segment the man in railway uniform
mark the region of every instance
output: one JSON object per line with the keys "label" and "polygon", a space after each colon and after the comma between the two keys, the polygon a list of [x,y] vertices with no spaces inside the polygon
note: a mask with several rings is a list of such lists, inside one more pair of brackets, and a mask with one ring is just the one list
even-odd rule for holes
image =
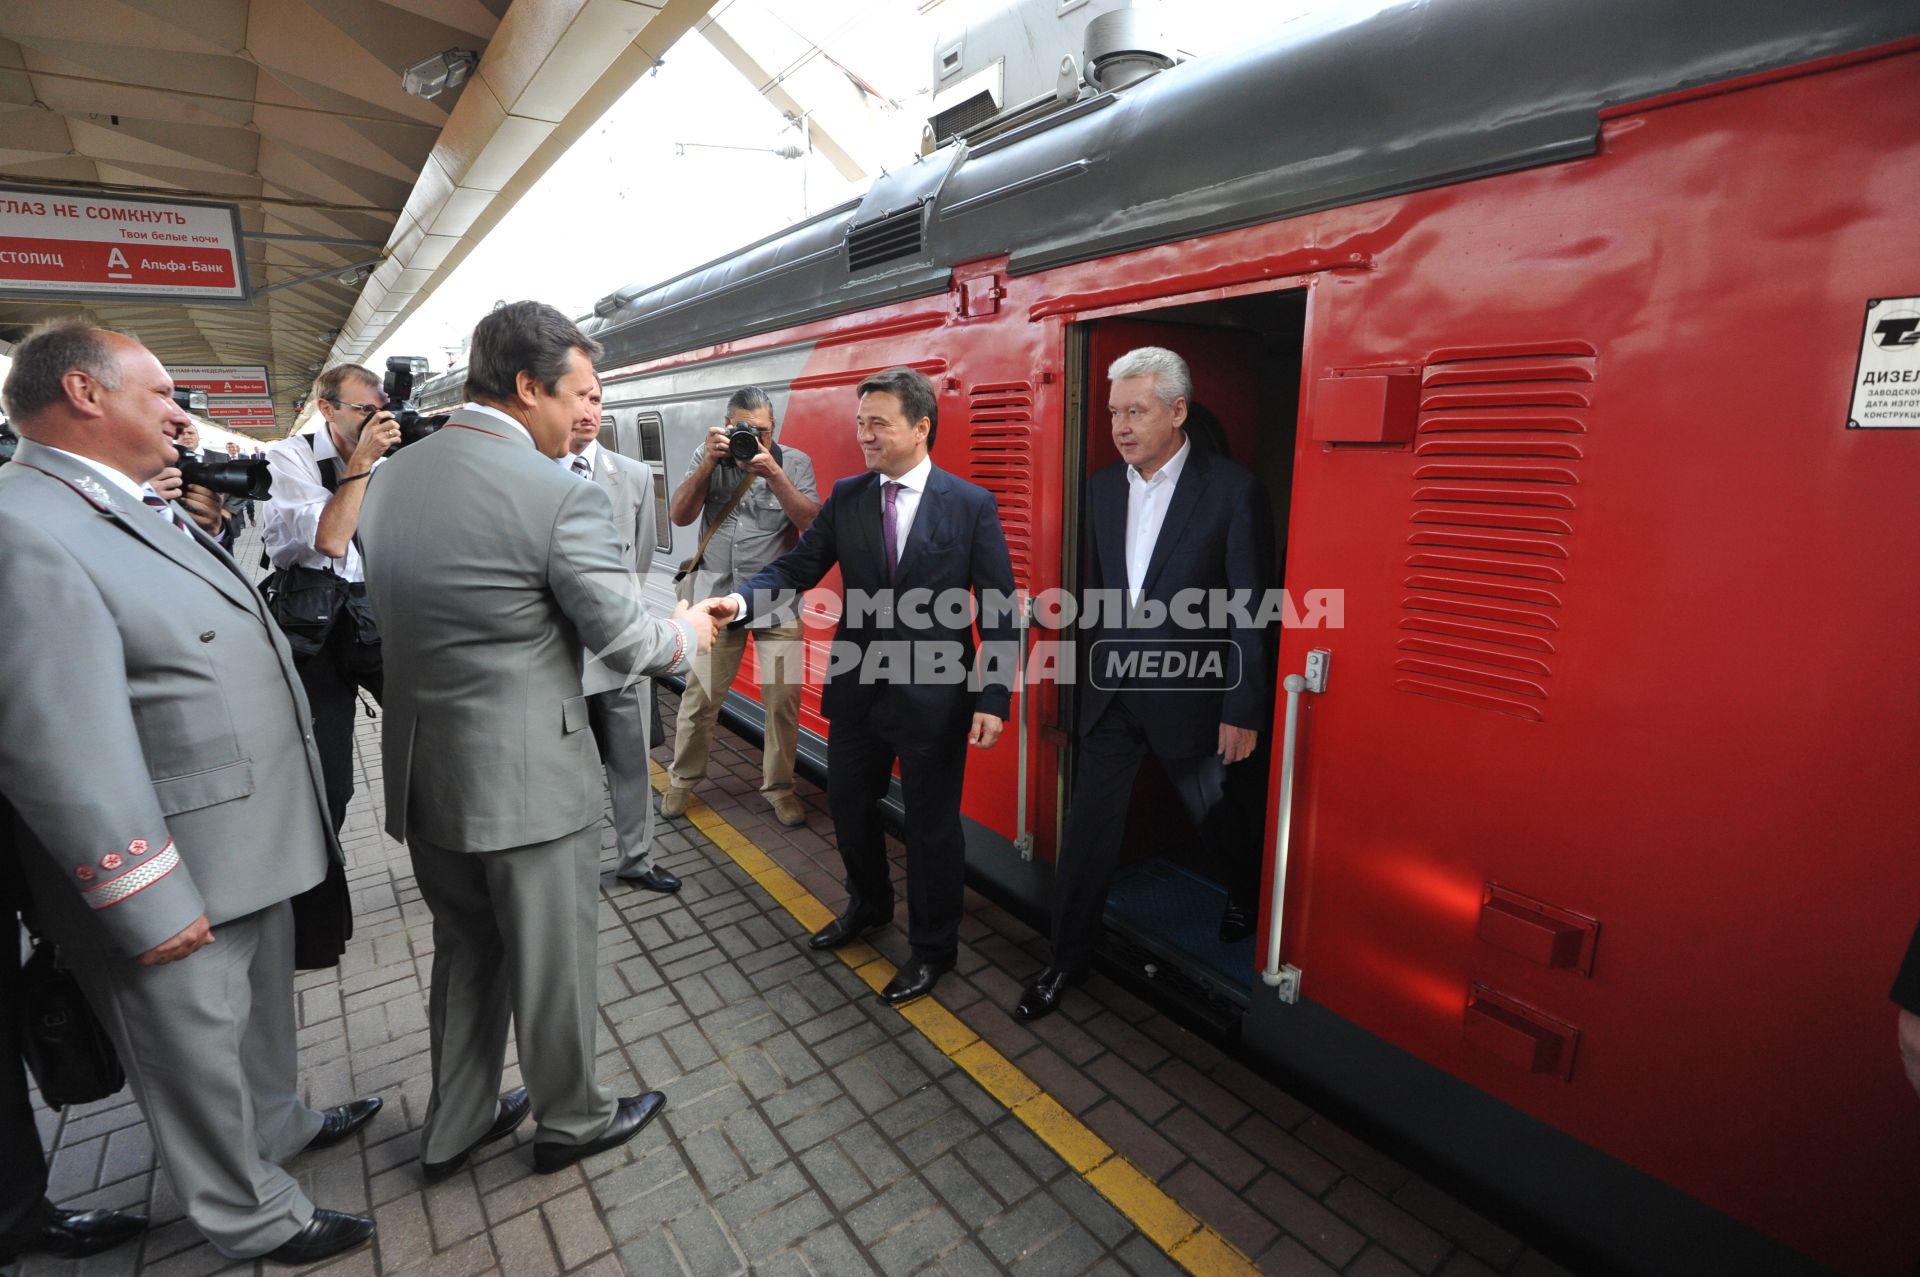
{"label": "man in railway uniform", "polygon": [[[743,624],[816,585],[834,565],[840,567],[849,605],[837,633],[821,710],[830,721],[828,797],[851,896],[846,911],[811,938],[814,949],[837,949],[892,921],[893,898],[880,809],[897,758],[904,799],[910,956],[879,996],[895,1006],[928,994],[956,958],[964,879],[964,838],[959,810],[968,744],[985,749],[996,743],[1008,714],[1015,633],[1005,603],[1014,590],[1011,563],[993,494],[933,466],[930,456],[937,429],[937,400],[931,383],[917,371],[897,367],[862,381],[855,430],[869,472],[840,481],[796,547],[713,606],[715,616]],[[980,601],[984,661],[975,678],[972,621],[961,624],[937,601],[970,593]],[[953,657],[956,677],[923,677],[935,655]],[[932,607],[909,607],[905,598],[915,591],[931,592]]]}
{"label": "man in railway uniform", "polygon": [[[618,848],[617,877],[655,892],[670,893],[680,890],[680,879],[652,861],[654,818],[648,759],[651,680],[628,680],[590,659],[583,672],[590,726],[604,763]],[[654,544],[655,532],[651,471],[645,466],[617,455],[599,445],[603,391],[597,379],[572,428],[567,453],[557,460],[563,469],[585,481],[596,483],[607,493],[613,508],[613,525],[634,594],[638,597]]]}
{"label": "man in railway uniform", "polygon": [[[302,567],[340,578],[349,592],[365,596],[364,565],[354,540],[367,481],[374,467],[399,440],[399,424],[387,410],[380,379],[363,365],[343,364],[324,370],[315,384],[316,427],[274,443],[266,452],[273,486],[261,523],[263,546],[275,569]],[[380,644],[362,633],[352,611],[341,611],[317,651],[298,659],[299,674],[312,708],[314,733],[326,777],[329,814],[337,834],[353,792],[353,738],[359,690],[363,689],[378,702],[383,696]]]}
{"label": "man in railway uniform", "polygon": [[[538,302],[497,307],[473,331],[464,405],[436,433],[396,454],[372,481],[359,519],[369,592],[381,618],[387,675],[383,746],[387,832],[407,843],[435,934],[429,1010],[433,1085],[421,1139],[422,1175],[431,1182],[456,1174],[479,1146],[508,1136],[532,1110],[538,1126],[532,1153],[536,1171],[553,1172],[633,1138],[665,1105],[658,1091],[617,1099],[596,1079],[599,822],[603,801],[582,678],[582,646],[621,675],[682,672],[713,636],[711,619],[680,604],[670,621],[646,615],[619,551],[605,490],[556,466],[596,384],[591,359],[600,349],[560,312]],[[499,1095],[510,1019],[517,1032],[524,1087]]]}
{"label": "man in railway uniform", "polygon": [[[729,398],[724,423],[710,427],[672,498],[670,518],[682,527],[699,519],[704,550],[685,584],[687,598],[726,595],[792,547],[820,511],[812,461],[800,449],[775,444],[772,401],[762,388],[747,385]],[[679,706],[669,787],[662,799],[662,814],[673,818],[685,812],[692,789],[705,776],[714,726],[745,652],[749,631],[753,636],[765,718],[762,792],[783,826],[804,824],[805,809],[793,791],[800,694],[804,673],[801,627],[795,607],[757,618],[753,628],[731,628],[717,635],[713,651],[689,673]],[[747,461],[734,461],[729,435],[741,429],[752,429],[758,440],[756,453]],[[744,483],[750,485],[736,503],[735,496]]]}
{"label": "man in railway uniform", "polygon": [[[1192,821],[1237,869],[1239,891],[1222,922],[1222,939],[1243,937],[1250,906],[1245,868],[1257,863],[1256,839],[1245,813],[1229,795],[1227,769],[1251,756],[1268,712],[1263,636],[1248,622],[1190,634],[1168,623],[1131,627],[1104,613],[1100,627],[1082,635],[1079,761],[1056,867],[1050,934],[1051,959],[1014,1008],[1020,1020],[1035,1020],[1055,1010],[1067,986],[1083,979],[1092,959],[1136,773],[1149,750],[1159,758]],[[1119,358],[1109,369],[1111,430],[1122,459],[1093,474],[1087,484],[1090,542],[1085,583],[1089,593],[1123,589],[1129,610],[1145,601],[1166,605],[1181,591],[1245,592],[1256,601],[1270,582],[1272,534],[1269,502],[1257,478],[1231,460],[1194,447],[1182,430],[1193,390],[1185,360],[1164,348],[1142,347]],[[1159,682],[1144,674],[1113,675],[1101,662],[1142,645],[1165,652],[1218,650],[1223,639],[1237,652],[1220,680]]]}
{"label": "man in railway uniform", "polygon": [[374,1221],[316,1208],[278,1162],[350,1137],[380,1109],[377,1097],[317,1113],[298,1100],[290,897],[317,883],[340,851],[326,820],[324,789],[302,692],[285,642],[236,564],[169,503],[141,487],[174,461],[173,440],[185,420],[162,364],[133,338],[67,320],[36,331],[16,348],[3,395],[24,442],[0,479],[0,606],[9,618],[9,673],[0,683],[0,782],[17,815],[13,833],[39,920],[82,985],[117,1048],[183,1211],[223,1256],[307,1264],[365,1242]]}

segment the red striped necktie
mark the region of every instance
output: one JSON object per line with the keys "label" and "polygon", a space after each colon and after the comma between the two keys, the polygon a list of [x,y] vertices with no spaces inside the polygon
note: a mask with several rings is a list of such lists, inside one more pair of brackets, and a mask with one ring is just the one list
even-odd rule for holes
{"label": "red striped necktie", "polygon": [[157,512],[191,540],[193,539],[191,530],[186,522],[168,502],[150,489],[143,491],[142,501]]}

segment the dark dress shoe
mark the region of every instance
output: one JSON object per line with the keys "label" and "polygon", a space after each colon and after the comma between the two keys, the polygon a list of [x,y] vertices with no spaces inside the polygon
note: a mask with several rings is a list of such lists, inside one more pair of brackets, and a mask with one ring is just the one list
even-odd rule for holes
{"label": "dark dress shoe", "polygon": [[831,950],[843,947],[889,925],[891,917],[848,915],[837,917],[810,938],[809,947],[816,950]]}
{"label": "dark dress shoe", "polygon": [[285,1242],[260,1258],[271,1262],[297,1266],[312,1264],[362,1245],[375,1234],[375,1221],[370,1218],[317,1208],[309,1223]]}
{"label": "dark dress shoe", "polygon": [[507,1136],[524,1120],[530,1110],[530,1095],[524,1086],[509,1091],[500,1096],[495,1121],[477,1141],[455,1157],[438,1162],[421,1161],[422,1177],[429,1183],[436,1183],[449,1177],[466,1166],[471,1155],[480,1148]]}
{"label": "dark dress shoe", "polygon": [[895,976],[879,993],[880,1000],[891,1006],[898,1006],[925,996],[932,992],[940,975],[952,969],[952,963],[935,963],[911,960],[898,970]]}
{"label": "dark dress shoe", "polygon": [[534,1145],[534,1169],[540,1173],[552,1173],[599,1153],[619,1146],[630,1140],[664,1109],[666,1097],[660,1092],[652,1091],[640,1095],[620,1099],[616,1112],[606,1132],[598,1138],[579,1145],[568,1145],[537,1141]]}
{"label": "dark dress shoe", "polygon": [[1234,943],[1254,934],[1256,912],[1241,903],[1230,901],[1223,912],[1218,932],[1221,942]]}
{"label": "dark dress shoe", "polygon": [[1028,986],[1014,1010],[1015,1017],[1022,1021],[1033,1021],[1049,1015],[1057,1009],[1066,988],[1085,983],[1086,972],[1068,972],[1048,967]]}
{"label": "dark dress shoe", "polygon": [[143,1232],[149,1223],[144,1217],[116,1210],[71,1211],[54,1208],[48,1205],[35,1224],[19,1233],[0,1238],[0,1264],[10,1263],[22,1254],[40,1252],[71,1258],[90,1256],[119,1245]]}
{"label": "dark dress shoe", "polygon": [[643,871],[617,873],[616,877],[622,881],[633,883],[647,890],[667,894],[678,892],[681,888],[682,882],[678,877],[665,869],[656,866]]}
{"label": "dark dress shoe", "polygon": [[322,1127],[309,1141],[303,1151],[315,1151],[341,1143],[368,1124],[383,1107],[383,1098],[376,1096],[353,1101],[325,1110]]}

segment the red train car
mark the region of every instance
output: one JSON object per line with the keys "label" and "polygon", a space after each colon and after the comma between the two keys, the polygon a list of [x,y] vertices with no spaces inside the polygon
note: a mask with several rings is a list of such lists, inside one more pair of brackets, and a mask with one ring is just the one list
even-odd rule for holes
{"label": "red train car", "polygon": [[[1920,909],[1920,788],[1901,778],[1920,756],[1920,597],[1908,577],[1920,558],[1920,405],[1862,384],[1864,369],[1920,365],[1886,317],[1920,308],[1920,6],[1859,0],[1719,6],[1616,0],[1572,6],[1437,0],[1290,26],[1274,39],[946,146],[851,204],[667,284],[614,293],[596,311],[617,446],[656,465],[661,499],[731,389],[754,382],[774,393],[782,438],[812,453],[824,483],[858,468],[851,388],[869,371],[906,362],[942,388],[938,463],[997,493],[1021,586],[1037,595],[1077,583],[1084,476],[1114,457],[1103,415],[1107,361],[1143,341],[1174,347],[1277,507],[1285,588],[1328,624],[1285,631],[1277,674],[1325,673],[1301,698],[1291,788],[1275,748],[1266,839],[1286,988],[1257,979],[1265,944],[1223,950],[1197,926],[1211,884],[1143,784],[1126,879],[1109,907],[1116,954],[1238,1030],[1244,1051],[1544,1230],[1594,1266],[1646,1272],[1908,1271],[1920,1253],[1920,1105],[1900,1074],[1886,989]],[[1042,907],[1073,768],[1072,689],[1040,680],[1016,699],[1016,731],[970,761],[965,803],[973,873],[1015,900]],[[663,564],[691,553],[692,528],[663,535]],[[804,723],[815,747],[827,728],[810,693]]]}

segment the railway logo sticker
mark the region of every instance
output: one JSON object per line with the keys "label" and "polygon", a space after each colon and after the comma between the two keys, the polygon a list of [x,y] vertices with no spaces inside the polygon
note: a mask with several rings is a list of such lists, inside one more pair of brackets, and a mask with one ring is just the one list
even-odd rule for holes
{"label": "railway logo sticker", "polygon": [[1848,429],[1920,429],[1920,296],[1868,300],[1847,425]]}

